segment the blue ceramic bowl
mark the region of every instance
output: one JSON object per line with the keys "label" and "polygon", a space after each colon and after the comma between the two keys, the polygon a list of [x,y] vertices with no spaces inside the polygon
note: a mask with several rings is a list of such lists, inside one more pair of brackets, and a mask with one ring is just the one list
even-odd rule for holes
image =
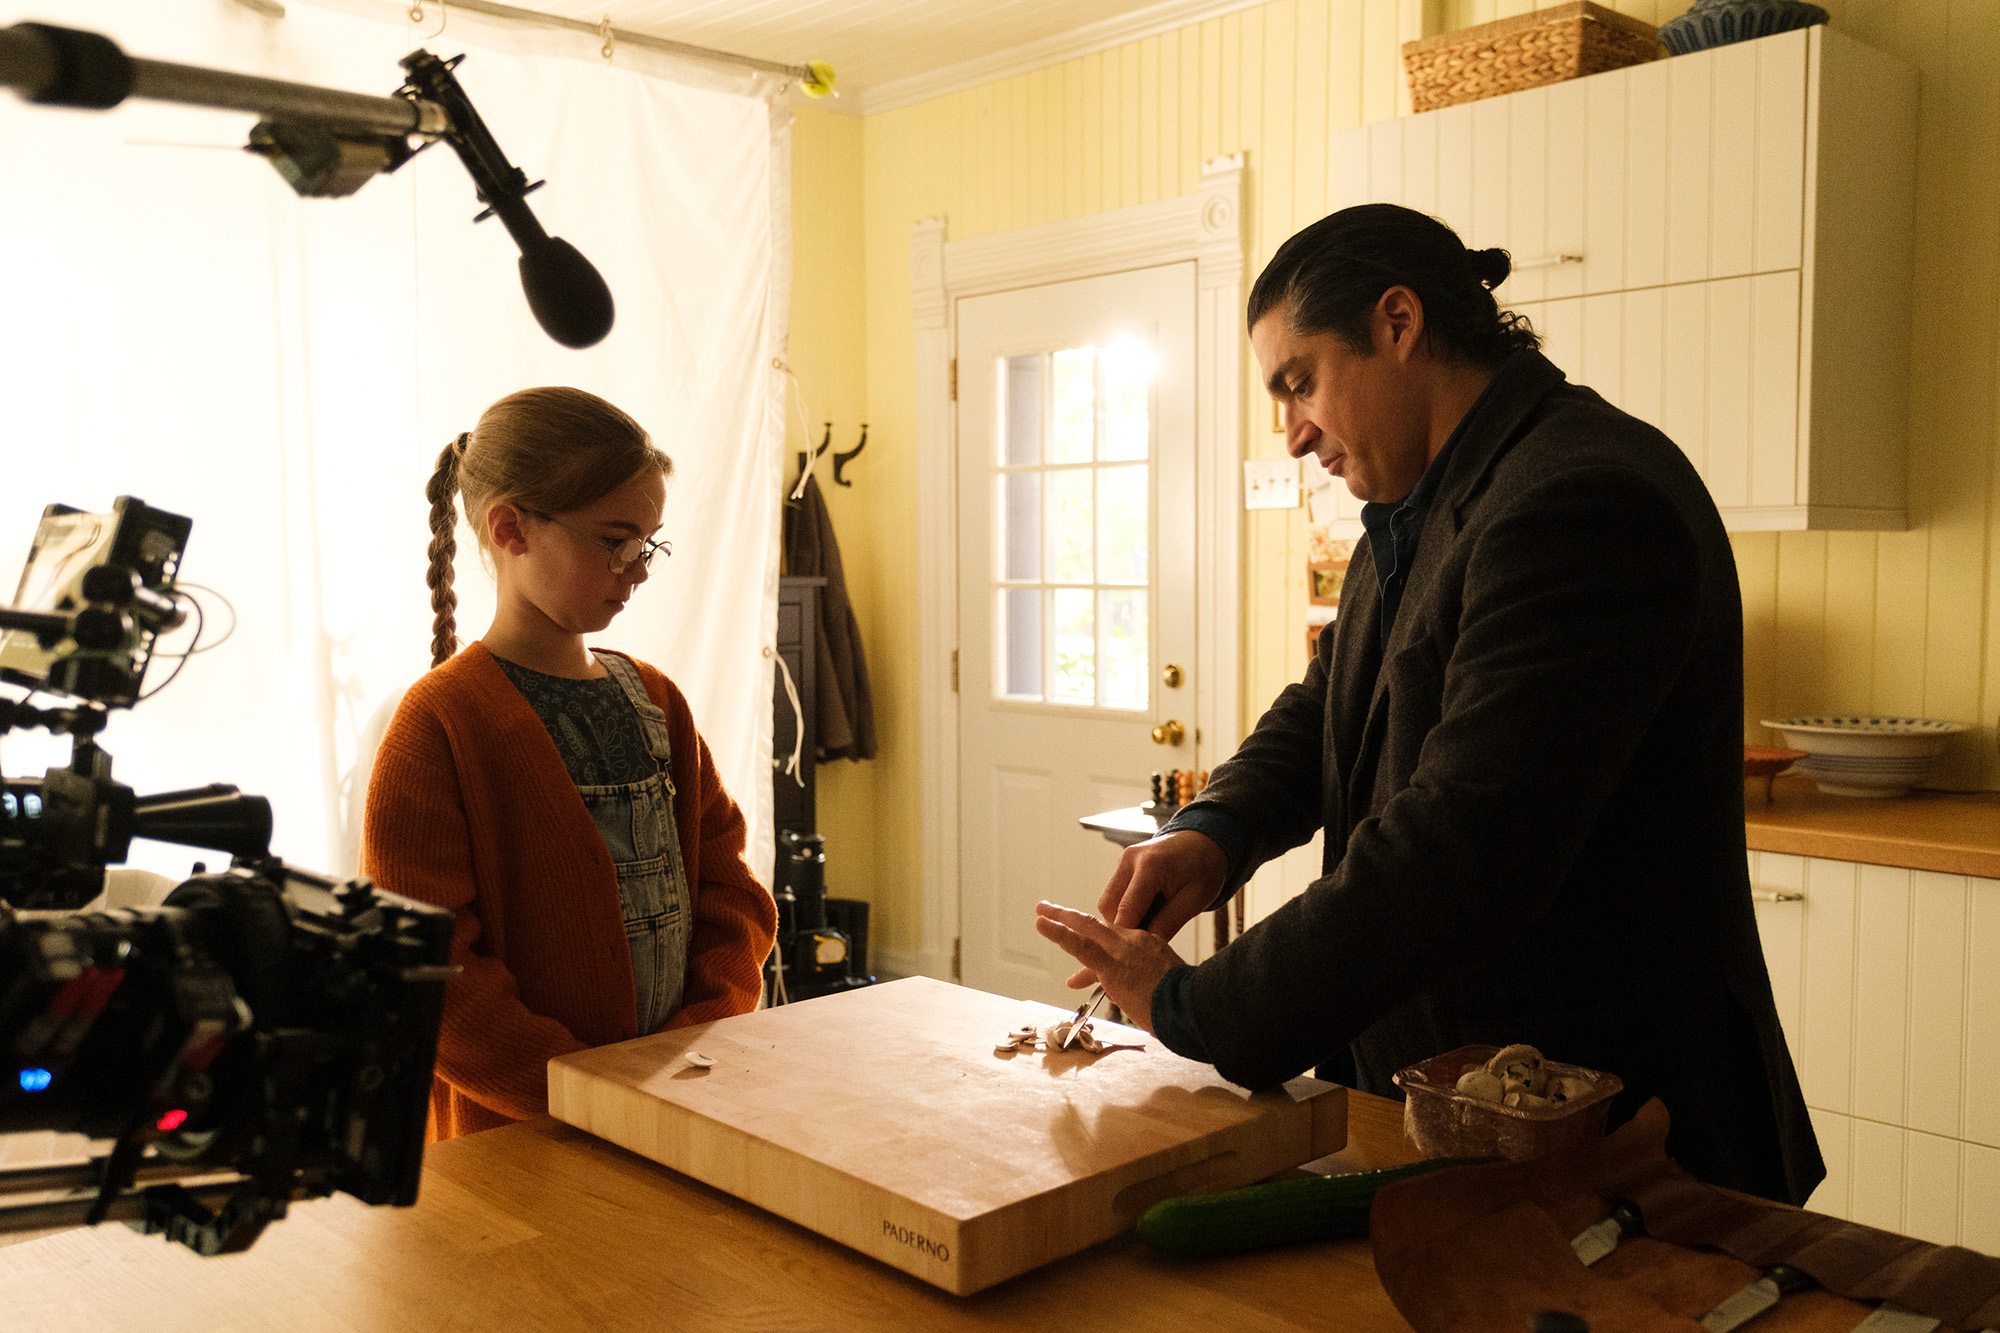
{"label": "blue ceramic bowl", "polygon": [[1660,26],[1657,35],[1672,55],[1680,55],[1828,22],[1829,16],[1825,8],[1799,0],[1698,0],[1689,10]]}

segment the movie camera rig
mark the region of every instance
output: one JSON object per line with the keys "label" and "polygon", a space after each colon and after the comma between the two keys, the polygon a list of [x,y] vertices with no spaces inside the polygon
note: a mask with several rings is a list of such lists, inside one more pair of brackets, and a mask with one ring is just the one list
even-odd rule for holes
{"label": "movie camera rig", "polygon": [[[97,743],[112,708],[135,704],[156,637],[182,622],[174,575],[192,523],[122,496],[111,515],[49,507],[21,586],[43,605],[0,611],[0,677],[28,694],[0,699],[0,734],[35,727],[71,737],[71,763],[37,778],[0,778],[0,1133],[53,1129],[111,1141],[109,1153],[80,1164],[0,1170],[0,1195],[45,1197],[0,1208],[0,1231],[121,1220],[210,1254],[243,1250],[293,1202],[343,1191],[373,1205],[415,1203],[451,937],[450,914],[353,880],[343,883],[286,865],[270,852],[270,804],[224,784],[142,797],[112,779],[110,758]],[[107,865],[123,861],[134,836],[229,853],[232,864],[218,874],[196,869],[159,907],[80,911],[101,893]],[[66,696],[51,706],[32,702],[37,692]]]}

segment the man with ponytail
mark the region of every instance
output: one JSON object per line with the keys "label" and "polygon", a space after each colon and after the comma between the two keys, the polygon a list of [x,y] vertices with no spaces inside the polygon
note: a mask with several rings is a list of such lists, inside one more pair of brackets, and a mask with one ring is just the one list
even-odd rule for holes
{"label": "man with ponytail", "polygon": [[[1534,1043],[1554,1059],[1617,1073],[1625,1083],[1612,1123],[1658,1096],[1673,1119],[1668,1151],[1702,1179],[1801,1204],[1825,1173],[1776,1013],[1752,909],[1741,804],[1742,620],[1732,549],[1704,483],[1671,440],[1566,379],[1539,351],[1535,333],[1493,299],[1511,264],[1503,250],[1470,251],[1436,218],[1379,203],[1333,213],[1281,245],[1252,289],[1246,322],[1265,384],[1284,412],[1289,452],[1323,467],[1362,501],[1365,536],[1345,579],[1337,618],[1300,682],[1285,689],[1211,784],[1154,839],[1127,850],[1097,907],[1103,919],[1043,903],[1037,925],[1084,964],[1071,985],[1103,981],[1111,999],[1173,1049],[1249,1087],[1269,1087],[1306,1070],[1391,1097],[1395,1070],[1466,1044]],[[1185,965],[1165,942],[1275,857],[1324,831],[1322,876],[1199,968]],[[1167,899],[1150,932],[1135,927],[1157,897]]]}
{"label": "man with ponytail", "polygon": [[[627,414],[575,388],[536,388],[503,397],[440,453],[430,483],[429,587],[435,616],[430,671],[406,693],[382,742],[368,786],[363,866],[384,888],[454,911],[453,961],[463,969],[447,988],[429,1135],[441,1139],[546,1112],[546,1061],[558,1055],[754,1009],[775,929],[775,906],[744,860],[745,827],[678,688],[649,664],[583,643],[617,615],[668,544],[657,540],[672,463]],[[458,649],[454,581],[458,497],[497,582],[496,616],[482,640]]]}

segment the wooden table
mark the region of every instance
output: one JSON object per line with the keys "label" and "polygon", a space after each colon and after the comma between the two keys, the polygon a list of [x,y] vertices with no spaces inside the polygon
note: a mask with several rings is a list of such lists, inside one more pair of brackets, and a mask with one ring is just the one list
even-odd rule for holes
{"label": "wooden table", "polygon": [[[0,1326],[13,1330],[404,1330],[676,1329],[739,1330],[935,1328],[1304,1330],[1337,1327],[1349,1333],[1409,1332],[1376,1279],[1367,1241],[1317,1244],[1201,1263],[1164,1260],[1127,1235],[967,1298],[956,1298],[776,1217],[553,1120],[542,1118],[435,1145],[426,1156],[422,1200],[412,1209],[368,1208],[345,1196],[298,1205],[246,1254],[210,1259],[112,1224],[0,1248]],[[1323,1169],[1359,1170],[1411,1160],[1396,1101],[1351,1093],[1348,1149],[1322,1163]]]}

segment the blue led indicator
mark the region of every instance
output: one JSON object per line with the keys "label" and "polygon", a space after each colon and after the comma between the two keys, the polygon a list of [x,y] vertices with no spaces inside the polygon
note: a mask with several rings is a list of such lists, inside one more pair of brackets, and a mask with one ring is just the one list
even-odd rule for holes
{"label": "blue led indicator", "polygon": [[49,1070],[41,1068],[25,1068],[19,1072],[19,1084],[24,1091],[37,1092],[47,1089],[52,1081],[52,1075]]}
{"label": "blue led indicator", "polygon": [[18,800],[13,792],[0,793],[0,814],[9,819],[18,818]]}
{"label": "blue led indicator", "polygon": [[28,819],[36,819],[42,816],[43,809],[43,802],[41,796],[30,792],[23,799],[23,808]]}

